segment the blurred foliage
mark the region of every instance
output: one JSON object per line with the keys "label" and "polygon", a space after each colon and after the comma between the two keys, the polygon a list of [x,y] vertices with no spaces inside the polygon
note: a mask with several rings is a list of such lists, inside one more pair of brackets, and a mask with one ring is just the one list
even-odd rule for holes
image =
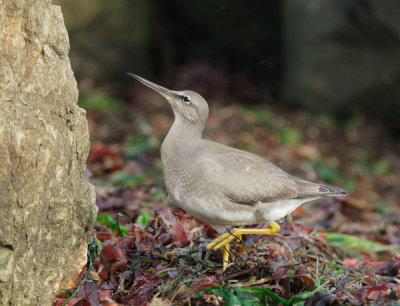
{"label": "blurred foliage", "polygon": [[261,124],[267,127],[271,126],[271,122],[274,120],[273,115],[264,108],[258,107],[253,105],[243,104],[245,105],[241,105],[242,110],[246,113],[254,117],[258,124]]}
{"label": "blurred foliage", "polygon": [[283,128],[279,130],[279,133],[280,143],[285,146],[295,146],[299,144],[301,140],[301,136],[298,130],[291,128]]}
{"label": "blurred foliage", "polygon": [[320,159],[313,159],[312,163],[316,170],[319,178],[324,181],[330,184],[336,184],[338,183],[342,185],[347,191],[352,192],[353,192],[357,184],[356,180],[346,177],[342,174],[334,167],[327,164],[327,163]]}
{"label": "blurred foliage", "polygon": [[122,112],[125,107],[124,103],[120,100],[115,97],[102,92],[97,91],[93,91],[79,100],[79,106],[86,110],[104,112],[104,113],[109,112]]}
{"label": "blurred foliage", "polygon": [[194,297],[199,297],[207,293],[212,293],[222,298],[226,305],[244,306],[245,305],[265,305],[282,303],[284,305],[289,305],[289,303],[285,300],[271,291],[267,289],[261,288],[244,288],[226,289],[220,286],[212,287],[207,289],[196,294]]}
{"label": "blurred foliage", "polygon": [[324,181],[330,184],[334,184],[333,183],[338,181],[340,176],[340,175],[338,171],[332,167],[328,165],[323,161],[319,159],[313,160],[313,164],[316,169],[318,173],[318,176]]}
{"label": "blurred foliage", "polygon": [[157,149],[160,145],[160,141],[156,138],[151,136],[137,135],[133,135],[128,141],[129,143],[126,149],[126,150],[125,154],[126,158],[132,158],[144,153]]}
{"label": "blurred foliage", "polygon": [[372,160],[365,155],[362,155],[358,161],[357,160],[358,165],[373,175],[384,175],[389,173],[390,171],[390,164],[387,160],[383,159],[377,160]]}
{"label": "blurred foliage", "polygon": [[383,244],[378,242],[365,239],[357,236],[340,233],[328,232],[326,234],[327,240],[333,247],[343,250],[348,256],[350,255],[362,259],[358,254],[357,256],[357,251],[364,251],[372,253],[377,253],[389,250],[391,249],[400,252],[400,246],[396,245],[392,246]]}
{"label": "blurred foliage", "polygon": [[389,212],[389,206],[387,204],[383,203],[383,204],[378,205],[376,209],[376,212],[381,215],[383,215]]}
{"label": "blurred foliage", "polygon": [[124,237],[127,235],[128,229],[123,225],[116,221],[111,217],[109,213],[104,213],[102,214],[98,214],[97,218],[96,219],[96,224],[100,226],[104,225],[108,227],[112,232],[116,233],[120,233]]}
{"label": "blurred foliage", "polygon": [[[194,297],[198,297],[207,293],[212,293],[222,298],[226,304],[223,305],[241,306],[252,305],[256,306],[260,305],[273,305],[296,306],[305,305],[307,300],[311,298],[314,294],[314,291],[304,291],[292,296],[288,301],[284,299],[270,290],[265,288],[253,288],[255,287],[229,289],[219,286],[215,286],[207,289],[196,294]],[[320,287],[320,279],[309,289],[314,290]],[[327,292],[324,288],[321,290]]]}
{"label": "blurred foliage", "polygon": [[149,221],[150,215],[147,211],[141,211],[139,216],[137,218],[135,222],[136,223],[137,223],[141,224],[144,229]]}
{"label": "blurred foliage", "polygon": [[122,170],[115,172],[110,178],[110,182],[115,185],[125,186],[129,186],[142,183],[146,180],[146,177],[142,175],[134,175],[130,174],[123,170]]}

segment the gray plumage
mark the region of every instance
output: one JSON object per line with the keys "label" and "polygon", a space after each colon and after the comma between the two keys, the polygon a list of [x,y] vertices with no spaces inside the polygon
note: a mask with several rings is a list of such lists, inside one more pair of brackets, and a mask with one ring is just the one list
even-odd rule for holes
{"label": "gray plumage", "polygon": [[161,147],[161,155],[164,172],[164,177],[168,192],[175,204],[190,214],[211,225],[221,233],[225,226],[234,225],[254,224],[264,221],[277,220],[285,216],[302,204],[316,200],[323,197],[338,196],[345,196],[347,192],[339,188],[313,183],[291,175],[287,173],[267,160],[256,155],[217,143],[202,139],[202,132],[209,113],[207,102],[198,94],[192,91],[171,91],[135,75],[128,74],[160,94],[170,103],[175,115],[175,121]]}

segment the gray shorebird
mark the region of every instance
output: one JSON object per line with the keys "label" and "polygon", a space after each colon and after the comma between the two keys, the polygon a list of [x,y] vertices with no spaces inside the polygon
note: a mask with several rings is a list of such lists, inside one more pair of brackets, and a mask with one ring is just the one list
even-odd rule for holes
{"label": "gray shorebird", "polygon": [[[281,227],[273,220],[278,220],[289,214],[301,205],[324,197],[345,196],[347,192],[339,188],[310,182],[289,174],[265,159],[251,153],[207,140],[202,139],[203,130],[209,114],[208,104],[202,96],[195,92],[189,90],[177,91],[170,90],[133,74],[127,74],[156,92],[166,99],[171,106],[175,116],[174,122],[161,146],[161,157],[163,165],[164,178],[168,192],[175,204],[191,215],[207,223],[217,230],[221,235],[210,243],[207,248],[216,250],[223,247],[223,269],[227,266],[229,258],[229,242],[236,238],[240,239],[242,234],[262,234],[273,235],[279,231]],[[240,225],[256,224],[265,221],[269,222],[270,228],[264,229],[234,228],[224,233],[226,227]]]}

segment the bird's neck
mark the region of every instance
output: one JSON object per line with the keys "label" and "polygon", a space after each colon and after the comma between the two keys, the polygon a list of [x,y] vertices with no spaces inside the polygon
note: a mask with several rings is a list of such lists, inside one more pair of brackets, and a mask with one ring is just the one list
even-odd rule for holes
{"label": "bird's neck", "polygon": [[177,117],[176,117],[172,126],[169,132],[168,133],[167,138],[172,140],[175,141],[179,141],[182,145],[186,142],[196,141],[201,139],[202,137],[203,127],[193,123],[191,123],[181,118]]}
{"label": "bird's neck", "polygon": [[203,127],[192,124],[181,118],[176,118],[172,126],[162,144],[161,153],[164,160],[165,157],[172,156],[177,157],[178,155],[185,154],[186,149],[189,149],[192,144],[194,144],[202,139],[202,135]]}

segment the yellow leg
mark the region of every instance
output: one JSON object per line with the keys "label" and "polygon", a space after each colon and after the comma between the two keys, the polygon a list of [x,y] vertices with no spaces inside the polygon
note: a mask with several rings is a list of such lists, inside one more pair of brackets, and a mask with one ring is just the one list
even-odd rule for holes
{"label": "yellow leg", "polygon": [[229,260],[229,242],[236,238],[240,240],[243,234],[254,234],[273,235],[279,231],[280,227],[277,223],[273,221],[269,221],[270,228],[264,229],[256,229],[238,228],[234,228],[228,233],[224,233],[207,245],[207,250],[211,249],[215,250],[219,249],[224,246],[223,255],[223,270],[227,267]]}
{"label": "yellow leg", "polygon": [[[214,248],[214,246],[215,246],[221,242],[223,242],[231,236],[232,236],[230,233],[227,232],[222,234],[207,245],[207,250],[213,248],[215,250],[219,248]],[[233,238],[229,240],[229,241],[236,237],[234,237],[234,235]]]}
{"label": "yellow leg", "polygon": [[227,267],[229,263],[229,251],[230,247],[227,243],[223,249],[223,269],[224,271]]}

